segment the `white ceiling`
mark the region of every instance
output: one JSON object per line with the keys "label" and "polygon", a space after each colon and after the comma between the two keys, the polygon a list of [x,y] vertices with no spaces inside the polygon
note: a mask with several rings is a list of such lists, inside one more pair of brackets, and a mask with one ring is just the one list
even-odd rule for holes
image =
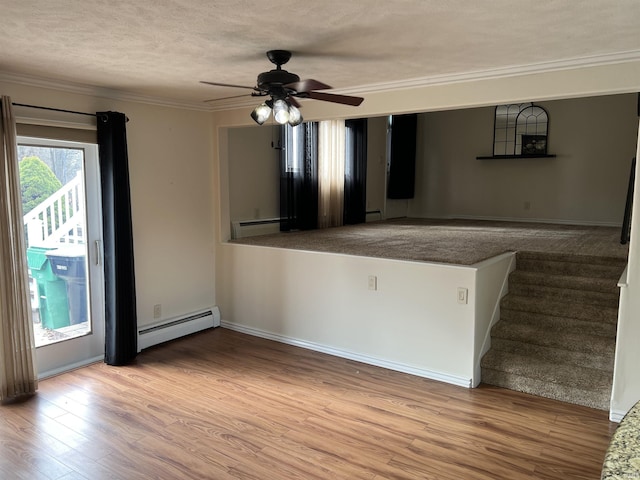
{"label": "white ceiling", "polygon": [[269,49],[288,49],[295,53],[285,68],[305,78],[312,78],[330,84],[338,91],[352,93],[372,91],[386,86],[418,84],[473,73],[560,68],[573,65],[594,64],[640,59],[640,0],[499,0],[481,1],[459,0],[320,0],[315,1],[267,0],[62,0],[0,0],[0,72],[15,78],[44,79],[121,93],[199,105],[205,100],[251,93],[240,89],[211,87],[197,83],[201,80],[254,86],[257,74],[273,67],[264,54]]}

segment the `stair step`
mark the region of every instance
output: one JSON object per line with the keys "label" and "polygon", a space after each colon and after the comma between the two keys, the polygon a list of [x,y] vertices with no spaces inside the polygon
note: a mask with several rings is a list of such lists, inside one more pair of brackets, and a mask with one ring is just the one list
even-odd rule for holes
{"label": "stair step", "polygon": [[615,352],[615,339],[594,335],[589,335],[581,333],[565,332],[556,332],[552,335],[546,335],[544,330],[537,326],[514,323],[510,323],[500,320],[494,326],[491,331],[492,338],[499,338],[516,341],[529,343],[535,345],[557,348],[563,348],[569,351],[589,353],[595,355],[606,355],[613,356]]}
{"label": "stair step", "polygon": [[514,270],[509,277],[509,285],[521,284],[546,286],[550,287],[567,288],[574,290],[588,291],[606,293],[618,295],[619,291],[617,284],[617,280],[603,278],[585,277],[562,275],[554,275],[541,272]]}
{"label": "stair step", "polygon": [[606,278],[617,281],[621,275],[626,265],[626,260],[624,259],[609,257],[598,257],[574,255],[547,254],[535,252],[518,252],[516,259],[516,269],[522,271],[530,271],[551,274],[586,277]]}
{"label": "stair step", "polygon": [[500,338],[492,338],[491,345],[491,350],[500,351],[544,359],[554,364],[563,364],[589,368],[606,371],[613,375],[614,361],[614,355],[595,355],[590,353],[570,351],[562,348],[557,348],[531,344],[530,343]]}
{"label": "stair step", "polygon": [[543,301],[547,300],[562,301],[566,303],[570,303],[594,305],[615,308],[617,308],[619,301],[618,293],[607,293],[592,291],[586,291],[567,288],[529,284],[516,283],[514,284],[509,284],[509,291],[515,295],[522,296],[537,297]]}
{"label": "stair step", "polygon": [[489,351],[482,360],[482,366],[496,370],[515,374],[556,384],[582,388],[586,387],[595,389],[610,388],[612,383],[612,372],[571,365],[559,364],[540,358],[502,351]]}
{"label": "stair step", "polygon": [[517,269],[525,271],[536,271],[551,274],[581,276],[587,276],[612,279],[618,280],[621,275],[623,270],[616,266],[606,265],[594,265],[553,261],[550,260],[546,261],[517,259],[516,262]]}
{"label": "stair step", "polygon": [[596,322],[567,317],[562,317],[530,312],[504,309],[506,310],[501,310],[500,320],[509,323],[516,323],[529,325],[538,327],[550,334],[557,332],[563,332],[582,333],[590,335],[598,335],[615,340],[617,332],[617,327],[614,323]]}
{"label": "stair step", "polygon": [[500,319],[491,329],[491,348],[481,361],[482,381],[489,384],[576,404],[605,410],[609,408],[612,385],[619,299],[618,281],[626,265],[626,258],[598,257],[581,255],[551,254],[540,252],[517,252],[516,269],[509,277],[509,293],[500,301]]}
{"label": "stair step", "polygon": [[499,371],[487,368],[483,369],[482,376],[483,383],[556,400],[601,410],[609,410],[611,393],[610,388],[595,391],[587,389],[549,383],[543,380],[532,379],[515,374]]}
{"label": "stair step", "polygon": [[517,251],[517,259],[550,261],[567,262],[581,264],[604,265],[614,265],[623,268],[627,263],[627,257],[599,256],[586,255],[578,254],[552,253],[534,251]]}
{"label": "stair step", "polygon": [[603,322],[613,324],[617,324],[618,311],[617,307],[569,303],[557,300],[548,300],[543,301],[539,298],[516,295],[509,292],[502,300],[500,305],[501,311],[510,310],[537,313],[559,317],[575,318],[593,322]]}
{"label": "stair step", "polygon": [[[559,364],[534,357],[501,351],[491,351],[482,359],[483,375],[483,382],[492,384],[562,400],[589,406],[593,403],[601,404],[605,399],[604,409],[608,408],[613,376],[611,372],[571,365]],[[500,382],[500,385],[492,382]],[[489,371],[495,372],[490,375]]]}

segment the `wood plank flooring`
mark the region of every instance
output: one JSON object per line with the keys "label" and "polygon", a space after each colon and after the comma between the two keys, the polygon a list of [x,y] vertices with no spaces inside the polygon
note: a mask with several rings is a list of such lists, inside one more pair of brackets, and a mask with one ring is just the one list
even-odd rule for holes
{"label": "wood plank flooring", "polygon": [[5,479],[362,479],[598,479],[606,447],[617,424],[610,423],[605,412],[487,386],[467,389],[366,365],[217,328],[144,351],[130,367],[111,367],[99,363],[40,382],[39,394],[26,401],[0,407],[0,478]]}

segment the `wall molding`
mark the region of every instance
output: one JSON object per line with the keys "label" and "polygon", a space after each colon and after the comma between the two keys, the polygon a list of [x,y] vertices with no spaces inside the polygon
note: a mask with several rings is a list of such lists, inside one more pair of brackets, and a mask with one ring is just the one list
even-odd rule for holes
{"label": "wall molding", "polygon": [[123,90],[118,90],[83,84],[47,79],[45,78],[0,71],[0,81],[11,83],[66,92],[76,94],[102,98],[112,100],[123,101],[167,107],[201,111],[213,111],[207,104],[201,103],[184,101],[161,97],[143,95]]}
{"label": "wall molding", "polygon": [[545,73],[566,70],[602,66],[640,61],[640,50],[628,51],[543,62],[467,72],[431,76],[398,81],[364,85],[356,88],[336,90],[336,93],[351,94],[360,94],[386,92],[431,86],[494,79],[524,75]]}
{"label": "wall molding", "polygon": [[260,329],[222,320],[221,327],[258,337],[323,353],[359,362],[421,377],[471,389],[472,383],[471,379],[413,367],[408,365],[378,358],[328,346],[283,335],[271,333]]}

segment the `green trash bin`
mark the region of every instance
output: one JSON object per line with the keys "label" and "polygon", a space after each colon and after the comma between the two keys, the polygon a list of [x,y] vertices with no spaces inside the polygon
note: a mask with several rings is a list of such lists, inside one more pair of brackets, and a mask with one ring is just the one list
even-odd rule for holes
{"label": "green trash bin", "polygon": [[56,248],[38,247],[32,246],[27,249],[27,263],[32,275],[36,281],[39,299],[41,324],[44,328],[53,329],[65,327],[70,325],[69,311],[66,283],[53,272],[50,262],[45,253]]}

